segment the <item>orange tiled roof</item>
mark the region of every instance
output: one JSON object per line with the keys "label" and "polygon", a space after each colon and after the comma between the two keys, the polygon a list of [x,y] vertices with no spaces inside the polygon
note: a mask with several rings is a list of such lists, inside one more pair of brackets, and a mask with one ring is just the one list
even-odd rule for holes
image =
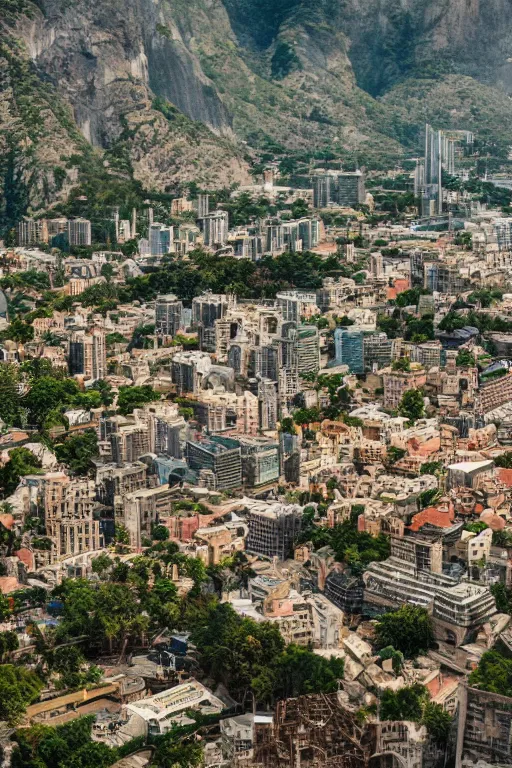
{"label": "orange tiled roof", "polygon": [[454,514],[452,509],[449,513],[439,511],[436,507],[430,507],[415,515],[412,520],[409,530],[416,532],[420,530],[422,526],[428,523],[440,528],[449,528],[453,524]]}
{"label": "orange tiled roof", "polygon": [[512,488],[512,469],[500,468],[498,470],[498,476],[499,480],[507,486]]}

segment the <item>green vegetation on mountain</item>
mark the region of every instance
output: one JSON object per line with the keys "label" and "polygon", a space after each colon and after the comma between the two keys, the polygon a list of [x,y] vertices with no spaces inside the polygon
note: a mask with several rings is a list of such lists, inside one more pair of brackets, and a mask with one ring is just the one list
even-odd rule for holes
{"label": "green vegetation on mountain", "polygon": [[[380,167],[420,149],[423,123],[476,131],[478,154],[506,164],[512,107],[508,95],[497,87],[504,81],[495,51],[509,42],[512,34],[501,0],[496,0],[495,18],[504,13],[498,29],[499,45],[489,45],[490,13],[485,6],[465,14],[463,28],[448,48],[438,30],[458,27],[456,0],[424,0],[405,10],[387,2],[377,13],[374,1],[361,8],[352,0],[324,0],[313,4],[300,0],[276,3],[265,0],[222,0],[213,11],[199,0],[161,6],[155,18],[145,0],[91,5],[83,0],[56,6],[49,0],[2,0],[2,27],[0,31],[0,179],[3,190],[0,206],[0,230],[7,233],[28,209],[41,210],[60,202],[71,214],[92,216],[93,208],[100,207],[94,225],[101,228],[106,206],[120,205],[125,216],[131,205],[148,199],[147,193],[175,193],[194,180],[212,187],[245,181],[250,163],[255,169],[276,158],[286,174],[308,176],[309,166],[339,159]],[[112,30],[108,46],[98,44],[103,38],[106,13]],[[52,31],[61,30],[65,44],[54,45]],[[71,204],[62,203],[71,191]]]}

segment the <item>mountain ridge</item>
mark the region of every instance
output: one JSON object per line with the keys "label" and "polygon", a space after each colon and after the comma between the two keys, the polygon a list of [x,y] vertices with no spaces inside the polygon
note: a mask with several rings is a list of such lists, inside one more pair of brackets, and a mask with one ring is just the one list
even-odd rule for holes
{"label": "mountain ridge", "polygon": [[[78,178],[70,157],[90,152],[123,155],[125,172],[149,190],[174,191],[192,180],[207,188],[248,181],[250,156],[272,153],[358,158],[369,164],[390,164],[420,147],[421,126],[425,120],[478,131],[487,149],[503,159],[507,156],[512,107],[509,95],[512,90],[512,20],[509,0],[368,0],[319,0],[314,5],[303,0],[284,0],[278,6],[271,0],[115,0],[92,4],[82,0],[39,0],[37,7],[28,0],[1,0],[0,65],[1,88],[0,148],[14,147],[16,170],[28,183],[27,197],[36,210],[63,197]],[[43,132],[32,113],[40,109],[48,126]],[[4,179],[11,173],[4,160],[0,170]],[[8,126],[16,119],[15,136]]]}

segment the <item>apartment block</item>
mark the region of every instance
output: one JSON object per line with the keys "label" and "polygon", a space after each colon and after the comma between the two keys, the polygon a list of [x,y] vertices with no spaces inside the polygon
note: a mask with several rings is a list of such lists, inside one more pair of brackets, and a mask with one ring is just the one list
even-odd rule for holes
{"label": "apartment block", "polygon": [[241,448],[243,481],[245,486],[252,488],[268,484],[277,482],[279,478],[279,444],[272,440],[266,438],[256,437],[240,437],[239,441]]}
{"label": "apartment block", "polygon": [[70,336],[69,351],[69,367],[71,375],[84,375],[87,379],[96,380],[105,378],[107,374],[106,349],[106,339],[105,332],[99,328],[93,328],[89,331],[82,329],[73,331]]}
{"label": "apartment block", "polygon": [[30,515],[40,518],[52,543],[50,563],[62,557],[80,554],[84,552],[97,550],[105,546],[99,520],[95,519],[94,512],[97,505],[95,483],[85,478],[75,479],[62,472],[50,472],[43,475],[34,475],[26,476],[25,483],[28,488]]}
{"label": "apartment block", "polygon": [[196,442],[188,441],[186,445],[187,460],[191,469],[200,472],[207,472],[211,478],[216,489],[240,488],[242,484],[242,470],[241,451],[239,441],[218,436],[213,436]]}
{"label": "apartment block", "polygon": [[278,503],[272,504],[246,499],[245,501],[248,509],[247,518],[249,529],[246,545],[248,551],[270,558],[277,557],[282,560],[287,559],[293,551],[293,545],[301,529],[302,523],[302,508],[296,505],[286,505]]}
{"label": "apartment block", "polygon": [[158,336],[167,336],[174,337],[179,331],[183,329],[183,303],[172,293],[167,295],[159,295],[156,300],[155,307],[155,331]]}
{"label": "apartment block", "polygon": [[384,407],[396,410],[405,392],[413,389],[420,389],[424,387],[426,383],[426,373],[423,369],[415,370],[408,372],[393,371],[390,369],[383,370],[384,400]]}

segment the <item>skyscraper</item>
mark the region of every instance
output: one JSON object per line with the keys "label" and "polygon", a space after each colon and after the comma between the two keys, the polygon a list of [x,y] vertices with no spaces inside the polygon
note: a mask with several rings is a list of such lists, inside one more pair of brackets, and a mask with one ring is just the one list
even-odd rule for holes
{"label": "skyscraper", "polygon": [[201,220],[203,232],[204,244],[211,247],[221,247],[226,244],[228,235],[228,211],[217,211],[202,218]]}
{"label": "skyscraper", "polygon": [[35,245],[39,243],[48,243],[49,236],[48,233],[48,228],[46,219],[41,219],[37,220],[30,218],[24,218],[22,221],[18,222],[17,229],[17,242],[19,246],[26,246]]}
{"label": "skyscraper", "polygon": [[192,300],[192,323],[197,328],[201,323],[204,328],[215,328],[215,320],[220,319],[225,316],[228,306],[228,300],[226,295],[216,294],[207,291]]}
{"label": "skyscraper", "polygon": [[94,328],[89,331],[82,329],[75,331],[71,334],[69,352],[69,367],[72,375],[81,374],[92,380],[103,379],[107,374],[106,351],[106,343],[105,334],[103,330],[99,328]]}
{"label": "skyscraper", "polygon": [[350,328],[337,328],[334,333],[336,362],[337,365],[347,365],[352,373],[360,374],[364,373],[364,340],[363,331]]}
{"label": "skyscraper", "polygon": [[314,207],[319,209],[331,206],[353,207],[365,203],[366,195],[364,176],[362,171],[349,172],[317,169],[312,178]]}
{"label": "skyscraper", "polygon": [[299,373],[316,373],[320,367],[320,357],[319,334],[318,330],[315,326],[305,325],[300,325],[297,330],[297,361]]}
{"label": "skyscraper", "polygon": [[162,256],[170,253],[173,242],[173,227],[169,227],[159,223],[153,223],[149,228],[149,236],[150,252],[151,256]]}
{"label": "skyscraper", "polygon": [[155,311],[155,328],[157,336],[175,336],[182,327],[183,302],[172,294],[158,296],[156,300]]}
{"label": "skyscraper", "polygon": [[209,207],[209,194],[199,194],[198,197],[197,204],[198,213],[197,215],[199,220],[209,215],[210,212]]}
{"label": "skyscraper", "polygon": [[68,239],[71,246],[91,246],[91,223],[88,219],[79,218],[77,219],[68,220]]}

